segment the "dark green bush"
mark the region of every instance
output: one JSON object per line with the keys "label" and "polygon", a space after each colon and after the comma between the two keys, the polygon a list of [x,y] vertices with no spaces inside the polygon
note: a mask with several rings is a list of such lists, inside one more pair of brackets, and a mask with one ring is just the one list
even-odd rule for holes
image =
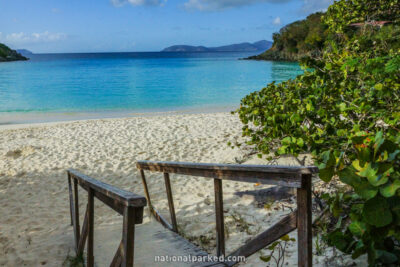
{"label": "dark green bush", "polygon": [[[273,83],[264,88],[245,97],[237,111],[243,124],[243,135],[248,137],[248,144],[256,147],[260,154],[268,154],[272,152],[277,156],[288,154],[296,156],[300,153],[311,153],[320,170],[319,177],[328,183],[334,176],[349,187],[348,191],[331,195],[324,195],[325,202],[329,205],[331,214],[339,222],[325,234],[325,240],[331,245],[355,258],[367,253],[370,265],[400,265],[400,158],[400,28],[396,23],[382,28],[367,26],[357,30],[349,29],[343,31],[345,23],[349,23],[368,16],[369,12],[377,19],[386,19],[388,15],[370,1],[347,1],[343,0],[331,5],[325,17],[325,22],[332,34],[339,33],[333,40],[326,44],[320,57],[306,58],[301,62],[306,72],[296,78],[279,84]],[[384,6],[389,6],[398,1],[378,1]],[[391,12],[396,12],[400,17],[400,9],[393,8]],[[362,10],[357,9],[361,4]]]}

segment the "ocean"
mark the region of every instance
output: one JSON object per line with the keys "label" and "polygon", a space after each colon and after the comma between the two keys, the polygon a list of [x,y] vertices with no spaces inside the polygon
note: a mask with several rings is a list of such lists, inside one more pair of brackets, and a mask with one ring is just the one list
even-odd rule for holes
{"label": "ocean", "polygon": [[195,110],[203,111],[216,110],[232,110],[238,107],[241,99],[249,93],[260,89],[272,81],[280,82],[298,76],[302,71],[297,63],[264,61],[238,60],[255,53],[232,53],[228,52],[194,53],[140,52],[136,53],[89,53],[67,54],[32,54],[30,61],[23,61],[0,63],[0,123],[9,123],[16,118],[29,118],[30,114],[69,114],[77,113],[94,114],[115,114],[133,112],[157,112]]}

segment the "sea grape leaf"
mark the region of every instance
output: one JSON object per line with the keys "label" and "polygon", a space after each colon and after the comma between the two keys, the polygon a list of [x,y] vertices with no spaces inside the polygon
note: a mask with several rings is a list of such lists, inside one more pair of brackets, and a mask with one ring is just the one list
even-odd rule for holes
{"label": "sea grape leaf", "polygon": [[370,162],[369,162],[364,165],[364,166],[357,174],[361,176],[362,177],[366,177],[370,183],[374,186],[378,186],[386,183],[388,179],[388,177],[384,175],[380,174],[378,175],[379,168],[374,168]]}
{"label": "sea grape leaf", "polygon": [[363,168],[360,166],[360,164],[359,160],[355,160],[352,162],[352,166],[357,170],[359,171]]}
{"label": "sea grape leaf", "polygon": [[281,237],[280,240],[285,241],[289,241],[290,239],[289,235],[285,235]]}
{"label": "sea grape leaf", "polygon": [[375,89],[378,90],[382,90],[383,88],[383,84],[382,83],[378,83],[375,85]]}
{"label": "sea grape leaf", "polygon": [[397,156],[400,152],[400,150],[398,150],[394,151],[395,152],[389,154],[388,159],[390,161],[391,161],[395,160]]}
{"label": "sea grape leaf", "polygon": [[390,182],[386,185],[384,187],[380,188],[380,193],[385,197],[392,197],[400,187],[400,180],[395,180],[394,182]]}
{"label": "sea grape leaf", "polygon": [[367,200],[372,198],[375,197],[378,192],[378,188],[373,186],[368,182],[365,180],[360,180],[360,182],[354,186],[354,188],[355,192],[361,196],[362,198]]}
{"label": "sea grape leaf", "polygon": [[381,260],[383,263],[387,264],[391,264],[396,262],[398,258],[397,257],[396,255],[387,251],[383,250],[377,250],[377,258]]}
{"label": "sea grape leaf", "polygon": [[331,245],[335,246],[337,248],[341,251],[347,253],[347,252],[349,249],[354,240],[351,235],[347,234],[345,234],[338,229],[332,232],[327,235],[328,244]]}
{"label": "sea grape leaf", "polygon": [[356,174],[356,170],[355,168],[351,166],[348,166],[339,172],[339,179],[344,183],[349,185],[353,187],[361,182],[361,178],[357,175]]}
{"label": "sea grape leaf", "polygon": [[323,163],[319,165],[319,176],[323,181],[328,182],[331,180],[334,174],[334,168],[336,163],[336,159],[332,152],[330,151],[326,151],[321,154],[322,160]]}
{"label": "sea grape leaf", "polygon": [[334,174],[334,168],[332,167],[327,167],[323,169],[320,169],[319,174],[319,178],[324,181],[327,182],[329,182],[332,178]]}
{"label": "sea grape leaf", "polygon": [[359,156],[360,160],[364,163],[370,161],[371,159],[370,157],[371,153],[370,149],[368,147],[364,147],[359,149]]}
{"label": "sea grape leaf", "polygon": [[391,223],[392,221],[392,214],[386,199],[380,196],[377,196],[373,198],[368,200],[365,204],[363,210],[363,216],[366,222],[377,227],[382,227],[387,225]]}
{"label": "sea grape leaf", "polygon": [[275,248],[279,243],[279,241],[276,241],[272,243],[268,248],[268,250],[274,250]]}
{"label": "sea grape leaf", "polygon": [[[397,196],[393,197],[392,197],[388,199],[387,200],[387,201],[395,218],[394,219],[396,224],[399,225],[400,225],[400,198]],[[397,232],[399,235],[400,237],[400,233]]]}
{"label": "sea grape leaf", "polygon": [[265,262],[269,262],[271,260],[271,256],[260,256],[260,259]]}
{"label": "sea grape leaf", "polygon": [[381,131],[377,132],[375,138],[374,151],[374,155],[376,155],[381,145],[384,143],[385,139],[383,137],[383,133],[384,132]]}
{"label": "sea grape leaf", "polygon": [[349,225],[349,229],[355,236],[360,237],[364,234],[367,229],[366,226],[365,222],[355,221]]}
{"label": "sea grape leaf", "polygon": [[302,138],[298,138],[300,139],[297,139],[297,144],[299,147],[303,147],[304,143],[304,142]]}

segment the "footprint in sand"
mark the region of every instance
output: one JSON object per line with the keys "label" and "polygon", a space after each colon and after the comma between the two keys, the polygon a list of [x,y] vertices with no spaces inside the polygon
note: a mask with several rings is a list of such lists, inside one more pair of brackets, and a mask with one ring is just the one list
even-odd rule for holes
{"label": "footprint in sand", "polygon": [[20,157],[22,155],[22,151],[18,149],[14,150],[12,150],[7,152],[6,155],[7,157],[11,157],[15,159]]}
{"label": "footprint in sand", "polygon": [[22,156],[26,157],[27,156],[31,155],[31,154],[35,153],[36,148],[32,146],[25,146],[20,149],[11,150],[6,153],[5,156],[7,157],[11,157],[14,159],[16,159]]}

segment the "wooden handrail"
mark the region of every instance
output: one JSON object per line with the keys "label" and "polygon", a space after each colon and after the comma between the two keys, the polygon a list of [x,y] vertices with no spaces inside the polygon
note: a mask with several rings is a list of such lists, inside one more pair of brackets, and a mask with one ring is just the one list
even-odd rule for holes
{"label": "wooden handrail", "polygon": [[95,191],[103,194],[109,197],[115,201],[119,202],[125,206],[142,207],[146,206],[146,199],[142,196],[140,196],[131,192],[120,189],[92,178],[86,175],[82,174],[75,170],[69,168],[68,172],[72,178],[76,178],[79,184],[80,185],[87,190],[91,188]]}
{"label": "wooden handrail", "polygon": [[[98,199],[111,208],[123,216],[123,222],[122,239],[110,266],[133,266],[134,252],[133,241],[134,243],[134,225],[142,223],[143,217],[143,209],[147,202],[146,198],[124,190],[119,189],[108,184],[101,182],[86,175],[82,174],[75,170],[71,169],[67,171],[68,179],[70,203],[71,223],[74,229],[75,243],[76,251],[77,255],[81,255],[84,250],[87,239],[87,266],[90,267],[94,266],[94,260],[93,251],[94,245],[93,241],[94,237],[94,198]],[[78,184],[88,192],[88,203],[81,232],[79,221],[79,213]],[[72,180],[74,185],[72,190]]]}
{"label": "wooden handrail", "polygon": [[[263,248],[290,232],[297,228],[298,230],[298,266],[304,267],[308,267],[312,266],[312,235],[311,220],[312,216],[311,185],[312,174],[317,173],[319,168],[312,166],[308,167],[298,166],[255,165],[212,164],[204,163],[172,162],[138,161],[136,165],[141,175],[145,193],[149,206],[151,212],[159,222],[171,230],[177,232],[177,225],[172,195],[169,178],[169,173],[206,177],[214,179],[217,244],[217,256],[225,255],[224,219],[223,212],[222,180],[229,180],[252,183],[270,184],[289,187],[297,189],[297,210],[291,213],[269,229],[263,232],[251,240],[246,244],[234,251],[230,256],[249,256]],[[172,225],[164,218],[159,214],[151,204],[149,191],[145,177],[144,170],[146,170],[164,173]],[[232,266],[239,262],[224,262],[225,265]]]}
{"label": "wooden handrail", "polygon": [[218,179],[239,181],[242,182],[256,183],[277,185],[296,188],[302,188],[302,175],[317,173],[319,168],[312,166],[308,167],[298,166],[257,165],[218,164],[204,163],[172,162],[140,161],[138,161],[136,165],[139,170],[147,170],[168,173],[173,173],[186,175],[206,177]]}

